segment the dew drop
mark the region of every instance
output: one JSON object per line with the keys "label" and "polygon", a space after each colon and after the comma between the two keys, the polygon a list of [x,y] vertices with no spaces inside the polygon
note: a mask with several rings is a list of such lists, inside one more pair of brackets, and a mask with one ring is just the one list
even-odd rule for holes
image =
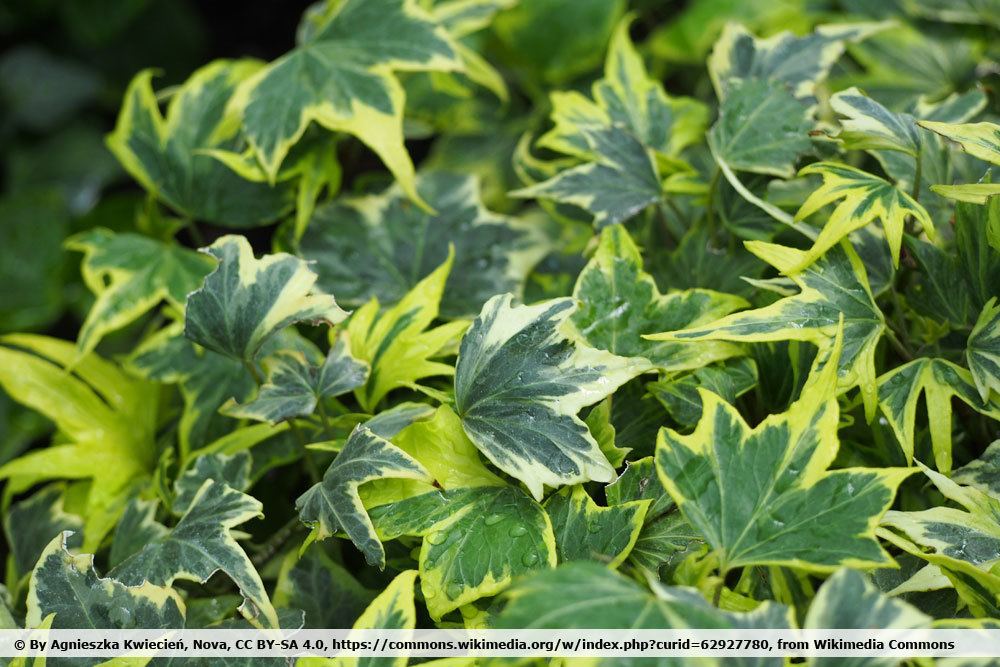
{"label": "dew drop", "polygon": [[534,565],[538,562],[539,558],[537,553],[533,552],[528,552],[523,555],[521,561],[525,566],[530,567]]}
{"label": "dew drop", "polygon": [[489,526],[493,526],[502,521],[503,517],[499,514],[492,514],[487,516],[484,520],[485,525]]}
{"label": "dew drop", "polygon": [[444,543],[447,539],[447,534],[442,531],[437,531],[427,535],[426,539],[430,544],[435,545],[439,545]]}
{"label": "dew drop", "polygon": [[430,599],[436,597],[437,592],[434,588],[430,588],[423,591],[424,599]]}
{"label": "dew drop", "polygon": [[510,537],[519,537],[523,536],[527,533],[527,529],[522,525],[516,525],[510,529],[509,534]]}
{"label": "dew drop", "polygon": [[458,598],[462,593],[465,587],[460,583],[454,582],[449,584],[446,590],[446,594],[448,598],[453,600]]}
{"label": "dew drop", "polygon": [[593,523],[588,526],[588,531],[595,534],[602,532],[603,527],[597,523]]}

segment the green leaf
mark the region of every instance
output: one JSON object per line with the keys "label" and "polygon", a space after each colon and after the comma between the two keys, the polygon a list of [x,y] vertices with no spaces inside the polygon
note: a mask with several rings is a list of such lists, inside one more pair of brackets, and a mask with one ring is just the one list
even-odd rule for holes
{"label": "green leaf", "polygon": [[462,606],[503,591],[515,578],[530,571],[555,566],[556,548],[549,518],[540,505],[523,492],[510,486],[484,486],[433,492],[374,509],[370,512],[381,539],[393,539],[402,535],[423,536],[419,557],[422,589],[429,613],[435,620]]}
{"label": "green leaf", "polygon": [[132,323],[162,301],[178,309],[183,308],[187,295],[199,287],[213,267],[210,259],[172,243],[166,243],[131,233],[116,234],[104,228],[96,228],[70,237],[66,242],[67,248],[85,253],[81,271],[84,281],[97,298],[80,330],[77,342],[81,355],[92,351],[104,335]]}
{"label": "green leaf", "polygon": [[994,0],[906,0],[905,6],[908,11],[922,17],[953,23],[991,26],[995,28],[1000,28],[1000,18],[998,14],[1000,5]]}
{"label": "green leaf", "polygon": [[404,92],[394,73],[412,71],[453,71],[462,68],[451,39],[443,28],[435,25],[431,17],[412,0],[347,0],[343,3],[322,6],[307,12],[299,29],[299,46],[267,66],[241,88],[238,97],[244,134],[269,179],[273,182],[291,147],[296,144],[313,121],[330,130],[351,133],[377,153],[408,195],[419,201],[415,188],[413,166],[403,144]]}
{"label": "green leaf", "polygon": [[673,371],[697,368],[741,353],[740,347],[724,342],[689,344],[651,341],[643,338],[644,334],[692,327],[714,321],[748,304],[742,298],[708,290],[689,290],[661,295],[652,278],[642,270],[642,257],[633,240],[621,226],[608,227],[602,232],[597,252],[578,277],[573,296],[583,304],[571,317],[571,321],[588,345],[627,357],[644,357],[661,370]]}
{"label": "green leaf", "polygon": [[561,172],[548,180],[508,193],[512,197],[547,199],[580,207],[593,215],[593,224],[598,229],[626,221],[637,215],[649,206],[661,200],[663,196],[658,168],[647,149],[635,136],[619,126],[604,128],[582,128],[580,132],[588,154],[593,156],[592,160]]}
{"label": "green leaf", "polygon": [[798,100],[810,109],[816,105],[816,87],[826,79],[833,65],[843,53],[847,43],[860,41],[884,29],[888,24],[874,23],[859,23],[820,26],[813,32],[801,37],[785,31],[764,39],[753,36],[743,25],[729,22],[716,42],[708,61],[709,73],[719,99],[724,101],[738,88],[747,81],[761,82],[774,89],[788,90]]}
{"label": "green leaf", "polygon": [[[92,354],[78,360],[78,350],[73,343],[45,337],[20,334],[3,337],[0,349],[0,386],[15,400],[51,419],[61,434],[60,439],[48,447],[36,449],[0,467],[0,479],[12,479],[23,488],[51,479],[92,479],[85,503],[83,548],[94,552],[113,527],[136,483],[152,471],[156,458],[154,435],[157,412],[155,386],[127,375],[116,365]],[[72,363],[73,374],[67,373]]]}
{"label": "green leaf", "polygon": [[176,579],[204,583],[219,571],[224,572],[238,587],[245,600],[239,611],[251,622],[262,627],[278,627],[278,619],[259,574],[231,532],[232,528],[262,515],[262,504],[255,499],[221,482],[206,480],[191,502],[190,506],[171,529],[164,529],[158,538],[152,541],[111,570],[111,576],[127,585],[136,585],[144,581],[169,587]]}
{"label": "green leaf", "polygon": [[691,98],[667,96],[660,82],[648,74],[642,59],[629,37],[631,15],[620,22],[611,39],[604,67],[604,77],[592,85],[592,100],[576,92],[556,92],[551,95],[553,108],[552,119],[555,127],[539,139],[538,146],[586,159],[594,157],[586,136],[586,131],[619,126],[636,138],[643,146],[665,156],[678,156],[684,148],[699,141],[707,125],[708,111],[703,104]]}
{"label": "green leaf", "polygon": [[739,358],[726,363],[710,365],[692,372],[680,374],[646,385],[647,391],[659,401],[678,424],[687,427],[693,427],[700,418],[702,411],[701,396],[698,390],[703,387],[720,396],[732,405],[737,398],[756,386],[758,379],[756,364],[750,358]]}
{"label": "green leaf", "polygon": [[984,306],[968,339],[966,354],[968,365],[983,402],[988,401],[991,390],[1000,395],[1000,309],[994,297]]}
{"label": "green leaf", "polygon": [[334,561],[323,547],[326,543],[314,543],[308,547],[302,555],[292,551],[283,559],[273,598],[275,606],[299,609],[305,612],[305,627],[318,629],[329,628],[345,628],[353,623],[374,598],[375,594],[358,583],[344,566]]}
{"label": "green leaf", "polygon": [[797,401],[784,413],[772,415],[752,430],[734,408],[716,395],[702,389],[703,417],[693,433],[685,436],[669,429],[661,430],[657,445],[656,464],[660,479],[687,519],[706,538],[718,557],[720,572],[749,565],[785,565],[819,572],[831,571],[840,566],[871,567],[894,562],[874,538],[878,520],[892,504],[896,488],[911,470],[888,468],[855,468],[827,471],[838,452],[837,426],[839,410],[835,394],[840,335],[828,359],[806,387]]}
{"label": "green leaf", "polygon": [[898,151],[915,157],[919,155],[922,147],[921,136],[914,117],[910,114],[893,112],[855,88],[851,88],[832,95],[830,104],[834,111],[845,118],[840,120],[841,129],[837,136],[847,150],[887,150]]}
{"label": "green leaf", "polygon": [[[507,604],[495,620],[495,629],[596,629],[607,628],[630,629],[681,629],[688,628],[711,629],[791,628],[790,609],[770,601],[763,603],[754,612],[743,614],[723,612],[711,605],[693,588],[654,586],[653,594],[632,580],[594,563],[577,562],[562,565],[554,570],[537,574],[520,582],[506,594]],[[781,657],[762,662],[769,667],[782,664]]]}
{"label": "green leaf", "polygon": [[565,325],[575,309],[572,299],[557,299],[530,306],[512,306],[512,295],[499,295],[491,299],[462,339],[455,375],[455,408],[470,439],[493,464],[523,482],[536,499],[541,499],[544,485],[557,486],[588,481],[611,481],[613,470],[584,423],[576,415],[583,407],[601,400],[622,384],[650,368],[643,359],[628,359],[575,343],[567,337]]}
{"label": "green leaf", "polygon": [[245,362],[252,362],[267,339],[291,324],[306,321],[333,325],[346,318],[347,314],[338,307],[334,298],[315,288],[316,276],[301,259],[282,253],[255,259],[250,245],[245,237],[229,235],[219,239],[203,251],[219,260],[218,266],[205,280],[203,286],[188,296],[185,317],[184,335],[193,341],[211,350]]}
{"label": "green leaf", "polygon": [[366,482],[389,477],[432,482],[433,478],[417,461],[388,441],[359,425],[351,435],[344,447],[324,474],[322,481],[314,485],[296,500],[295,506],[303,523],[312,527],[317,540],[324,539],[342,530],[362,552],[370,565],[385,566],[385,553],[358,494],[358,487]]}
{"label": "green leaf", "polygon": [[953,472],[951,478],[953,482],[971,487],[1000,499],[1000,440],[992,442],[980,457]]}
{"label": "green leaf", "polygon": [[[817,261],[801,272],[788,276],[800,289],[799,294],[781,299],[766,307],[730,315],[712,324],[688,330],[651,336],[653,340],[726,340],[740,342],[756,342],[790,340],[808,341],[818,346],[822,356],[832,347],[840,318],[844,320],[844,348],[839,358],[841,390],[859,385],[865,402],[866,414],[873,417],[877,401],[876,392],[875,348],[885,328],[884,317],[873,299],[863,265],[850,246],[843,244],[831,248]],[[757,242],[747,242],[749,249],[783,273],[799,263],[803,251]]]}
{"label": "green leaf", "polygon": [[752,79],[735,86],[724,99],[719,110],[719,116],[706,137],[715,160],[734,170],[791,178],[795,172],[795,162],[813,147],[809,134],[814,124],[809,118],[807,109],[788,91],[765,81]]}
{"label": "green leaf", "polygon": [[290,350],[283,351],[263,361],[268,373],[268,378],[251,401],[241,404],[233,402],[223,406],[221,412],[231,417],[276,423],[293,418],[311,415],[324,400],[341,395],[364,384],[368,374],[368,365],[351,357],[346,336],[339,336],[321,364],[314,364],[302,353]]}
{"label": "green leaf", "polygon": [[153,70],[146,70],[137,74],[127,89],[115,129],[107,138],[108,147],[129,173],[149,192],[184,216],[233,228],[254,227],[274,221],[290,210],[293,198],[291,189],[283,184],[274,187],[242,178],[209,154],[213,151],[241,152],[246,144],[238,135],[238,128],[226,106],[239,86],[258,74],[262,64],[253,60],[218,60],[198,70],[173,93],[164,118],[152,85]]}
{"label": "green leaf", "polygon": [[492,294],[506,291],[521,294],[528,273],[547,251],[549,244],[537,228],[517,219],[491,212],[483,206],[478,178],[444,172],[428,172],[418,175],[416,185],[419,196],[437,211],[432,215],[412,205],[397,185],[378,196],[339,200],[318,209],[300,243],[302,257],[313,261],[321,289],[335,290],[341,303],[358,307],[374,296],[385,305],[394,305],[448,258],[450,244],[455,248],[454,264],[442,296],[441,313],[448,318],[475,314]]}
{"label": "green leaf", "polygon": [[177,515],[182,515],[188,511],[205,481],[212,480],[241,492],[249,489],[252,458],[248,452],[242,451],[231,455],[221,454],[205,454],[197,457],[192,465],[179,476],[174,485],[174,495],[171,511]]}
{"label": "green leaf", "polygon": [[636,542],[647,511],[652,501],[648,500],[623,503],[607,507],[599,507],[581,485],[565,488],[547,498],[544,507],[552,524],[559,563],[581,560],[593,560],[615,569],[625,561]]}
{"label": "green leaf", "polygon": [[[805,619],[804,628],[821,630],[832,628],[865,630],[874,629],[906,629],[925,628],[930,626],[931,618],[904,601],[885,595],[860,573],[854,570],[842,569],[825,581],[810,606]],[[858,657],[851,658],[811,658],[808,664],[817,666],[826,665],[841,667],[893,667],[900,662],[896,657]]]}
{"label": "green leaf", "polygon": [[28,574],[33,569],[41,554],[53,539],[65,532],[73,534],[67,536],[66,545],[72,547],[80,547],[83,522],[81,518],[64,510],[65,489],[59,485],[50,485],[38,491],[26,499],[12,505],[5,515],[3,528],[17,577]]}
{"label": "green leaf", "polygon": [[908,462],[913,459],[915,443],[917,405],[922,393],[926,401],[931,444],[937,469],[946,473],[952,468],[952,399],[957,398],[973,409],[994,419],[1000,419],[1000,398],[992,394],[988,400],[983,400],[969,371],[943,359],[920,358],[888,371],[878,378],[879,407],[899,441]]}
{"label": "green leaf", "polygon": [[918,463],[924,473],[930,478],[934,485],[947,499],[961,507],[936,506],[923,511],[889,511],[883,519],[882,525],[900,532],[927,552],[966,562],[986,571],[991,571],[994,565],[1000,561],[1000,523],[996,519],[1000,514],[1000,500],[974,488],[961,486],[951,479]]}
{"label": "green leaf", "polygon": [[894,266],[898,265],[906,218],[911,215],[920,225],[925,234],[933,240],[937,237],[934,224],[926,210],[909,195],[888,181],[858,169],[837,163],[819,161],[800,170],[799,175],[821,175],[823,184],[810,194],[795,216],[797,220],[803,220],[829,204],[840,200],[813,245],[789,271],[799,271],[813,262],[849,234],[877,219],[881,220],[892,255]]}
{"label": "green leaf", "polygon": [[51,627],[55,629],[151,629],[184,627],[185,606],[179,594],[172,589],[144,581],[134,586],[125,585],[115,578],[99,578],[94,568],[92,555],[74,556],[66,550],[65,534],[53,539],[44,550],[32,574],[28,593],[26,626],[30,628],[40,627],[50,614],[55,614]]}
{"label": "green leaf", "polygon": [[428,377],[449,376],[454,373],[453,366],[433,359],[454,353],[454,343],[467,326],[466,322],[458,321],[427,329],[438,316],[442,294],[454,260],[454,252],[452,248],[443,264],[419,282],[394,306],[381,313],[378,300],[374,298],[353,314],[346,328],[352,355],[371,366],[367,382],[355,391],[355,396],[364,410],[371,412],[391,390],[403,387],[418,389],[417,382]]}
{"label": "green leaf", "polygon": [[133,498],[126,507],[116,526],[108,559],[108,566],[113,568],[144,548],[148,543],[163,537],[167,532],[166,527],[156,521],[155,517],[158,504],[154,501],[150,501]]}

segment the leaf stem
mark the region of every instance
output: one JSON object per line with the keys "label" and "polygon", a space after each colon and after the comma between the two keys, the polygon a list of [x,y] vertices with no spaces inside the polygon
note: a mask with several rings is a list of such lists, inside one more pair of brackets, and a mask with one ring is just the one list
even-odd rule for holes
{"label": "leaf stem", "polygon": [[246,369],[250,374],[254,380],[258,387],[263,384],[263,379],[259,371],[253,362],[244,359],[243,364]]}
{"label": "leaf stem", "polygon": [[262,544],[256,547],[256,552],[251,559],[254,566],[259,568],[270,560],[281,548],[287,541],[302,525],[298,516],[294,516],[284,525],[280,528],[266,541]]}
{"label": "leaf stem", "polygon": [[721,597],[722,592],[724,587],[725,579],[722,575],[715,589],[713,596],[712,603],[714,607],[718,608],[720,603]]}
{"label": "leaf stem", "polygon": [[922,171],[922,144],[921,142],[915,157],[915,163],[914,180],[911,191],[911,195],[915,202],[919,202],[919,197],[921,189]]}
{"label": "leaf stem", "polygon": [[898,338],[892,328],[888,326],[885,327],[886,338],[890,343],[894,350],[907,362],[912,361],[914,357]]}
{"label": "leaf stem", "polygon": [[321,397],[321,399],[317,401],[317,408],[323,425],[324,433],[329,434],[332,430],[332,426],[328,412]]}

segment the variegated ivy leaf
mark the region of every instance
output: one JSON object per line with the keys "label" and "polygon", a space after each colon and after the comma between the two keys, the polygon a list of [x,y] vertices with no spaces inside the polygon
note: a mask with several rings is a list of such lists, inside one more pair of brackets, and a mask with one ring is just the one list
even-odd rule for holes
{"label": "variegated ivy leaf", "polygon": [[454,344],[468,325],[462,321],[455,321],[433,328],[427,329],[437,317],[443,292],[454,261],[454,249],[450,248],[445,262],[419,282],[392,308],[381,312],[378,298],[373,298],[353,314],[346,327],[352,353],[358,359],[368,364],[370,369],[367,381],[353,393],[363,409],[372,413],[381,400],[392,390],[403,387],[420,390],[418,381],[428,377],[453,375],[455,369],[449,364],[433,359],[454,353]]}
{"label": "variegated ivy leaf", "polygon": [[1000,439],[990,444],[982,455],[961,468],[955,470],[951,476],[953,482],[968,486],[988,494],[1000,500]]}
{"label": "variegated ivy leaf", "polygon": [[556,549],[550,521],[542,507],[522,491],[510,486],[482,486],[444,491],[435,491],[371,510],[371,516],[380,537],[386,541],[404,535],[423,536],[419,558],[421,586],[429,613],[435,620],[462,606],[503,591],[513,579],[534,570],[552,567],[556,562]]}
{"label": "variegated ivy leaf", "polygon": [[813,245],[788,271],[795,272],[803,269],[852,232],[877,219],[881,220],[893,259],[894,265],[898,264],[906,218],[911,215],[920,225],[925,234],[934,241],[936,232],[932,219],[924,207],[897,186],[879,177],[847,165],[829,162],[817,162],[800,170],[799,175],[820,175],[823,180],[822,185],[812,192],[796,214],[796,220],[803,220],[827,205],[840,200]]}
{"label": "variegated ivy leaf", "polygon": [[[851,569],[842,569],[825,581],[807,611],[804,628],[819,630],[833,628],[867,630],[874,628],[885,629],[909,629],[929,627],[932,621],[930,617],[904,601],[884,594],[861,573]],[[895,657],[857,657],[850,658],[811,658],[808,663],[815,666],[846,667],[895,667],[900,661]]]}
{"label": "variegated ivy leaf", "polygon": [[795,98],[811,109],[817,104],[815,88],[826,79],[832,66],[844,52],[847,43],[861,41],[890,25],[883,23],[862,23],[819,26],[814,32],[801,37],[786,31],[765,39],[757,38],[741,25],[729,22],[716,42],[708,61],[709,72],[719,100],[724,100],[738,87],[747,81],[757,81],[770,84],[774,88],[788,89]]}
{"label": "variegated ivy leaf", "polygon": [[[653,593],[633,580],[595,563],[577,562],[562,565],[554,570],[543,572],[522,580],[505,594],[506,606],[495,619],[494,628],[499,629],[598,629],[602,628],[651,629],[715,628],[719,629],[792,628],[791,609],[771,601],[764,602],[750,613],[725,612],[712,605],[694,588],[653,585]],[[784,662],[782,657],[763,659],[757,664],[766,667],[778,667]]]}
{"label": "variegated ivy leaf", "polygon": [[320,287],[335,292],[342,304],[359,306],[375,296],[384,305],[393,305],[448,258],[450,244],[455,248],[454,264],[441,301],[441,314],[450,318],[475,314],[490,296],[505,291],[521,294],[528,273],[549,249],[549,243],[535,225],[489,211],[482,205],[479,179],[472,176],[431,171],[418,175],[416,187],[422,199],[437,211],[432,215],[408,202],[398,185],[377,196],[338,200],[317,210],[298,246],[303,257],[313,261]]}
{"label": "variegated ivy leaf", "polygon": [[559,563],[581,560],[593,560],[615,569],[625,561],[636,542],[652,500],[640,500],[604,507],[598,506],[582,486],[567,487],[552,495],[546,500],[544,507],[552,524]]}
{"label": "variegated ivy leaf", "polygon": [[466,433],[479,449],[496,466],[523,482],[536,499],[541,499],[544,485],[558,486],[589,481],[610,481],[615,472],[577,413],[583,408],[604,398],[628,380],[650,369],[648,362],[642,358],[628,359],[579,344],[567,337],[565,324],[576,308],[572,299],[557,299],[530,306],[512,306],[512,295],[499,295],[491,299],[462,339],[455,374],[455,407]]}
{"label": "variegated ivy leaf", "polygon": [[317,277],[303,260],[283,253],[256,258],[246,237],[229,235],[219,239],[203,251],[219,260],[218,266],[205,280],[203,286],[188,296],[185,314],[184,335],[208,349],[251,364],[267,339],[291,324],[305,321],[333,325],[346,318],[347,314],[338,307],[333,296],[324,293],[315,287]]}
{"label": "variegated ivy leaf", "polygon": [[108,567],[113,568],[144,548],[147,544],[162,537],[167,532],[167,528],[155,520],[158,503],[152,500],[143,500],[137,497],[129,502],[116,526],[108,559]]}
{"label": "variegated ivy leaf", "polygon": [[369,564],[385,568],[385,553],[358,494],[358,487],[364,483],[386,478],[398,478],[418,480],[430,483],[433,479],[420,463],[388,441],[359,425],[353,432],[340,452],[324,474],[322,481],[314,485],[297,499],[295,505],[302,522],[313,528],[315,539],[322,540],[340,531],[344,532],[364,555]]}
{"label": "variegated ivy leaf", "polygon": [[187,295],[199,287],[212,268],[212,260],[171,242],[166,243],[137,234],[125,233],[118,234],[103,228],[96,228],[70,237],[66,242],[67,248],[85,253],[80,268],[84,281],[96,297],[78,334],[77,342],[81,355],[92,352],[104,335],[132,323],[163,300],[178,309],[183,308]]}
{"label": "variegated ivy leaf", "polygon": [[984,306],[968,339],[966,355],[969,368],[981,397],[984,402],[988,400],[991,390],[1000,396],[1000,307],[995,296]]}
{"label": "variegated ivy leaf", "polygon": [[274,185],[246,180],[207,153],[214,150],[241,152],[247,143],[238,136],[239,129],[226,107],[239,85],[257,74],[262,64],[252,60],[219,60],[199,69],[173,94],[164,118],[151,83],[153,72],[147,69],[136,76],[127,90],[115,130],[108,137],[108,146],[129,173],[152,194],[185,216],[229,227],[246,228],[272,222],[290,210],[294,197],[288,184]]}
{"label": "variegated ivy leaf", "polygon": [[303,353],[290,350],[283,351],[263,361],[268,373],[267,382],[262,385],[254,398],[243,404],[232,402],[222,407],[221,412],[230,417],[275,423],[293,418],[311,415],[319,405],[323,415],[322,401],[341,395],[364,384],[368,374],[368,365],[352,357],[346,337],[339,336],[321,364],[313,364]]}
{"label": "variegated ivy leaf", "polygon": [[[766,307],[733,314],[711,324],[688,330],[652,335],[652,339],[675,340],[727,340],[741,342],[758,342],[788,340],[806,341],[817,345],[823,355],[832,347],[840,318],[844,319],[844,348],[839,358],[841,390],[858,385],[865,401],[866,415],[874,416],[877,400],[876,391],[875,348],[885,328],[884,316],[873,299],[863,264],[849,245],[843,243],[829,249],[818,261],[789,277],[801,289],[798,294],[783,298]],[[759,242],[747,242],[747,248],[783,273],[798,265],[803,251]]]}
{"label": "variegated ivy leaf", "polygon": [[832,95],[830,104],[834,111],[845,118],[840,120],[841,130],[837,136],[847,149],[871,150],[876,149],[899,151],[915,157],[920,153],[922,144],[920,132],[915,119],[911,114],[893,112],[855,88],[851,88]]}
{"label": "variegated ivy leaf", "polygon": [[694,345],[644,339],[643,334],[693,327],[714,321],[749,304],[742,298],[708,290],[697,289],[660,294],[652,277],[643,271],[640,250],[622,226],[615,226],[604,229],[596,254],[578,277],[573,296],[583,304],[571,317],[571,321],[588,345],[627,357],[644,357],[661,370],[676,371],[696,368],[742,353],[738,346],[724,342],[707,342]]}
{"label": "variegated ivy leaf", "polygon": [[701,139],[708,122],[708,111],[704,104],[691,98],[667,96],[660,82],[649,75],[629,36],[629,27],[633,17],[627,17],[619,23],[612,37],[604,67],[604,77],[592,85],[592,100],[577,92],[556,92],[551,94],[553,128],[539,139],[538,146],[589,160],[595,157],[584,132],[618,125],[624,128],[644,146],[665,156],[678,156],[683,149]]}
{"label": "variegated ivy leaf", "polygon": [[[784,88],[762,80],[751,79],[732,87],[720,106],[718,119],[707,135],[708,143],[716,162],[728,169],[791,178],[794,174],[795,161],[812,148],[809,132],[814,128],[806,107]],[[740,187],[726,174],[735,189]]]}
{"label": "variegated ivy leaf", "polygon": [[79,547],[81,543],[83,522],[80,517],[65,511],[63,503],[66,488],[55,483],[38,491],[26,499],[13,504],[4,514],[3,531],[9,548],[16,579],[26,575],[33,569],[39,557],[53,539],[65,532],[70,533],[67,537],[66,544],[71,547]]}
{"label": "variegated ivy leaf", "polygon": [[120,367],[93,354],[80,358],[74,343],[41,336],[14,334],[0,339],[0,385],[12,399],[50,419],[58,429],[59,439],[50,446],[36,449],[0,467],[0,480],[15,479],[22,489],[41,482],[56,479],[91,480],[84,505],[84,549],[95,552],[114,525],[135,488],[154,469],[156,461],[155,435],[158,402],[156,386],[126,374]]}
{"label": "variegated ivy leaf", "polygon": [[918,122],[921,126],[939,134],[959,144],[964,151],[977,158],[993,164],[1000,165],[1000,125],[988,122],[972,123],[954,123],[936,122],[927,120]]}
{"label": "variegated ivy leaf", "polygon": [[172,528],[159,531],[160,535],[111,570],[111,576],[127,585],[136,585],[144,581],[168,587],[177,579],[204,583],[218,571],[224,572],[238,587],[245,600],[239,611],[253,624],[264,627],[278,627],[278,619],[260,577],[251,561],[230,532],[235,527],[262,515],[262,506],[259,501],[221,482],[206,480],[191,502],[189,507]]}
{"label": "variegated ivy leaf", "polygon": [[707,390],[702,390],[703,416],[693,433],[684,436],[670,429],[661,429],[657,445],[656,464],[660,479],[688,521],[706,538],[718,559],[720,572],[749,565],[784,565],[820,572],[833,570],[841,566],[869,567],[893,563],[874,536],[878,521],[893,502],[896,489],[911,470],[891,468],[853,468],[829,471],[839,448],[837,433],[839,408],[836,397],[837,371],[836,357],[840,354],[840,334],[821,370],[815,371],[799,398],[786,412],[770,416],[752,430],[734,407]]}
{"label": "variegated ivy leaf", "polygon": [[892,369],[878,378],[879,407],[896,435],[909,462],[914,456],[917,405],[921,395],[925,395],[931,444],[937,469],[945,473],[952,469],[952,399],[957,398],[973,409],[994,419],[1000,419],[1000,397],[992,393],[986,401],[982,399],[969,371],[946,360],[924,357]]}
{"label": "variegated ivy leaf", "polygon": [[252,458],[249,452],[241,451],[230,455],[214,453],[205,454],[197,457],[192,465],[179,476],[174,485],[174,495],[171,511],[177,515],[182,515],[187,511],[206,480],[214,480],[238,491],[245,491],[249,488]]}
{"label": "variegated ivy leaf", "polygon": [[621,126],[615,125],[608,127],[580,128],[580,136],[593,160],[560,172],[550,179],[509,193],[513,197],[546,199],[579,207],[592,214],[595,227],[599,229],[626,221],[662,199],[663,193],[657,166],[647,149],[637,138]]}
{"label": "variegated ivy leaf", "polygon": [[142,581],[134,586],[125,585],[114,577],[100,578],[93,567],[93,555],[71,555],[66,548],[66,533],[54,538],[44,550],[32,574],[29,586],[25,624],[29,628],[38,628],[49,615],[55,615],[50,626],[54,629],[159,629],[184,627],[185,605],[180,595],[171,588]]}
{"label": "variegated ivy leaf", "polygon": [[[988,122],[972,123],[952,123],[929,121],[919,121],[921,126],[959,144],[963,150],[974,157],[996,165],[1000,165],[1000,125]],[[934,185],[931,189],[942,196],[961,201],[984,204],[990,196],[1000,194],[1000,183],[978,183],[972,184],[952,185],[948,184]]]}
{"label": "variegated ivy leaf", "polygon": [[462,68],[451,39],[414,0],[347,0],[340,3],[327,3],[307,12],[299,29],[298,47],[270,64],[244,85],[239,94],[243,130],[261,166],[272,181],[292,146],[297,143],[312,121],[330,130],[351,133],[377,153],[408,195],[419,200],[414,185],[414,169],[403,143],[404,92],[394,72],[409,71],[453,71]]}
{"label": "variegated ivy leaf", "polygon": [[989,573],[1000,560],[1000,500],[972,487],[963,487],[947,477],[918,463],[937,489],[949,500],[961,507],[937,506],[923,511],[889,511],[883,519],[882,525],[900,532],[926,552],[966,562]]}

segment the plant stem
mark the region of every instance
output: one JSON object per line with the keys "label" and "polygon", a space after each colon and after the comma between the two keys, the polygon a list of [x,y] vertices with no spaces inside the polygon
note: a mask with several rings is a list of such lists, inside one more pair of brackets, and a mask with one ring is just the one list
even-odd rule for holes
{"label": "plant stem", "polygon": [[914,357],[898,338],[891,327],[886,326],[885,329],[886,333],[886,337],[895,351],[906,361],[912,361]]}
{"label": "plant stem", "polygon": [[918,150],[915,159],[915,164],[914,181],[911,192],[911,195],[915,202],[919,202],[919,197],[921,189],[922,171],[922,143]]}
{"label": "plant stem", "polygon": [[706,212],[706,220],[709,232],[709,236],[712,241],[716,240],[717,235],[714,206],[714,201],[721,175],[720,167],[716,166],[709,183],[708,196]]}
{"label": "plant stem", "polygon": [[270,560],[280,549],[284,544],[302,525],[297,516],[295,516],[279,529],[265,542],[258,547],[251,560],[255,567],[259,568]]}
{"label": "plant stem", "polygon": [[718,607],[721,599],[721,595],[724,587],[725,579],[724,577],[720,576],[720,580],[715,589],[713,596],[712,602],[713,606]]}
{"label": "plant stem", "polygon": [[256,367],[251,361],[243,360],[244,366],[253,378],[256,384],[259,386],[263,384],[263,379],[260,373]]}
{"label": "plant stem", "polygon": [[332,427],[328,413],[322,399],[317,401],[317,408],[323,425],[324,433],[328,435],[332,431]]}

